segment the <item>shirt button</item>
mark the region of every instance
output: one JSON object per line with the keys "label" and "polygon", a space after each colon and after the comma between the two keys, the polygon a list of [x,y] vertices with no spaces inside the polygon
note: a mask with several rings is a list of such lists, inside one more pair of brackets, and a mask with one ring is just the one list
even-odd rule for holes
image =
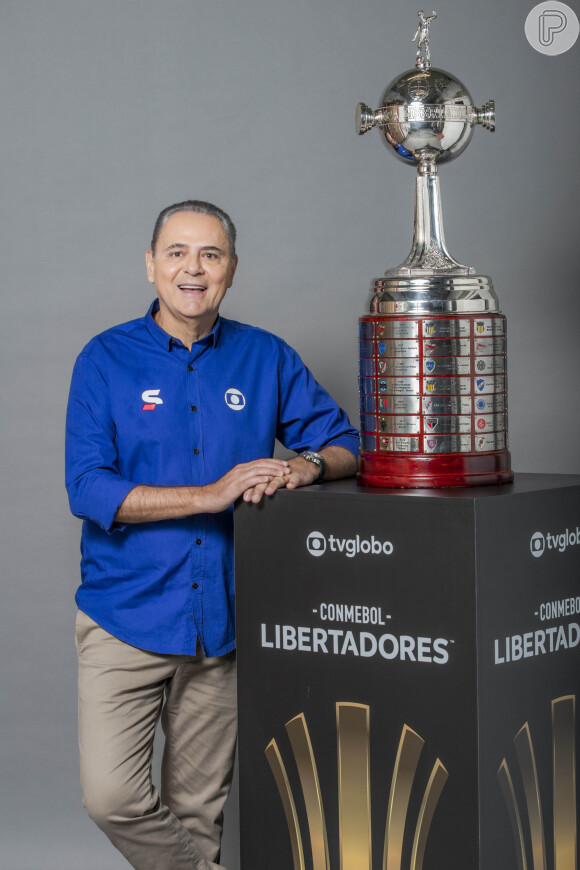
{"label": "shirt button", "polygon": [[188,365],[187,370],[190,372],[194,371],[194,367],[192,365]]}
{"label": "shirt button", "polygon": [[197,455],[201,452],[200,451],[198,448],[194,448],[193,451],[194,454]]}
{"label": "shirt button", "polygon": [[193,582],[192,587],[194,590],[198,589],[198,584]]}
{"label": "shirt button", "polygon": [[198,540],[197,538],[195,542],[197,546],[202,544],[202,540],[198,538]]}
{"label": "shirt button", "polygon": [[191,405],[190,408],[190,410],[195,412],[196,410],[197,412],[197,406],[193,405]]}

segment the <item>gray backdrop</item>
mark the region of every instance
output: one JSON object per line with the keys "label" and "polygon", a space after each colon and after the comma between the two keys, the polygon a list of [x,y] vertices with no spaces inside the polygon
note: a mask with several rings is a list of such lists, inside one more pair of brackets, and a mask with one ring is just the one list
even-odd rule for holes
{"label": "gray backdrop", "polygon": [[[83,813],[77,771],[74,621],[80,523],[69,515],[63,483],[63,424],[70,372],[77,353],[95,332],[144,313],[152,297],[142,261],[156,214],[165,205],[188,196],[211,199],[229,210],[239,227],[240,268],[223,312],[277,332],[294,345],[324,384],[357,421],[356,319],[367,311],[369,281],[405,258],[411,243],[414,173],[387,153],[376,130],[359,139],[354,132],[354,107],[360,99],[375,108],[387,82],[413,64],[417,4],[396,0],[120,0],[4,0],[0,5],[0,234],[2,253],[2,534],[0,855],[5,870],[115,870],[127,866]],[[577,294],[577,172],[579,43],[566,54],[547,58],[527,44],[523,24],[534,0],[437,0],[438,19],[432,27],[432,61],[465,81],[477,105],[496,99],[499,128],[493,136],[479,127],[466,154],[440,171],[446,234],[451,254],[492,276],[509,325],[510,429],[515,471],[578,472],[580,306]],[[224,862],[237,868],[237,821],[232,801]]]}

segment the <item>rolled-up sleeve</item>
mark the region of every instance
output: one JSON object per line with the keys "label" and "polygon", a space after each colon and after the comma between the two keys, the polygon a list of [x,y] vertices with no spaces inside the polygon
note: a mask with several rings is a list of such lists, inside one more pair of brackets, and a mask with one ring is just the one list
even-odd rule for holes
{"label": "rolled-up sleeve", "polygon": [[331,445],[341,446],[349,450],[357,458],[359,453],[359,433],[352,425],[347,415],[337,404],[325,389],[319,384],[294,350],[285,344],[279,380],[279,417],[277,437],[285,446],[297,451],[309,449],[318,450]]}
{"label": "rolled-up sleeve", "polygon": [[72,514],[84,520],[90,520],[107,532],[122,530],[123,526],[113,521],[118,509],[135,483],[121,477],[115,440],[115,426],[111,412],[109,388],[105,375],[85,351],[78,358],[73,372],[67,410],[66,431],[66,485]]}

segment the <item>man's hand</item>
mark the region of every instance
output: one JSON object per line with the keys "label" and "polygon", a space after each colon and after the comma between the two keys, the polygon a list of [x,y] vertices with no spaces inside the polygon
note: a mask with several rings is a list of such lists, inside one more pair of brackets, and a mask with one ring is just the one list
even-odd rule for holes
{"label": "man's hand", "polygon": [[277,475],[265,482],[261,482],[244,492],[243,497],[245,502],[259,503],[264,495],[272,496],[278,489],[283,488],[291,489],[311,484],[319,477],[319,469],[315,464],[300,457],[295,457],[288,462],[286,473]]}
{"label": "man's hand", "polygon": [[[216,482],[203,487],[203,497],[206,501],[205,512],[213,513],[225,510],[242,495],[245,501],[259,502],[263,493],[274,482],[282,483],[291,473],[290,463],[284,460],[271,459],[267,458],[237,465]],[[256,493],[260,492],[259,497],[247,497],[247,493]],[[278,487],[274,486],[271,493]]]}
{"label": "man's hand", "polygon": [[[288,462],[289,472],[283,475],[277,475],[267,482],[258,484],[244,492],[243,498],[245,502],[259,503],[264,495],[271,496],[280,488],[294,489],[314,483],[319,479],[320,469],[316,464],[298,455]],[[348,450],[339,446],[330,446],[319,451],[326,463],[325,481],[355,475],[357,468],[357,462],[353,454]]]}

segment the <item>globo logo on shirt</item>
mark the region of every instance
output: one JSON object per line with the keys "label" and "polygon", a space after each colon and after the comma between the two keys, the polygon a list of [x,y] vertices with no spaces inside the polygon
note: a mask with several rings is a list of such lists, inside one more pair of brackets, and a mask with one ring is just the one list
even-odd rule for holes
{"label": "globo logo on shirt", "polygon": [[230,388],[226,390],[224,397],[225,401],[229,408],[235,411],[241,411],[245,406],[246,400],[242,392],[235,388]]}

